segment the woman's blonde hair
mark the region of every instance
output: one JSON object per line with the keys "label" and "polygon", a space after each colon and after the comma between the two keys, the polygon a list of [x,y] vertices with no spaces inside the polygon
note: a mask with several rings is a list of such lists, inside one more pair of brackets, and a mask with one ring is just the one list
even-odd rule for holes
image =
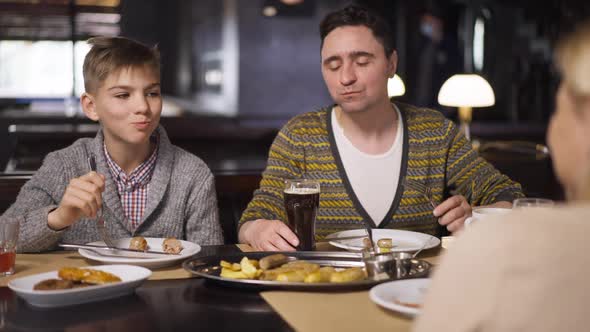
{"label": "woman's blonde hair", "polygon": [[[556,63],[562,75],[562,79],[566,87],[569,94],[577,105],[576,109],[581,116],[590,116],[587,112],[578,111],[581,110],[590,109],[587,105],[590,100],[590,20],[586,20],[581,23],[570,33],[561,38],[556,47]],[[587,170],[584,178],[579,181],[578,191],[575,195],[576,200],[590,201],[590,170]]]}
{"label": "woman's blonde hair", "polygon": [[570,33],[561,39],[557,45],[556,50],[556,63],[561,73],[566,84],[575,97],[590,97],[590,20],[587,20],[580,24]]}

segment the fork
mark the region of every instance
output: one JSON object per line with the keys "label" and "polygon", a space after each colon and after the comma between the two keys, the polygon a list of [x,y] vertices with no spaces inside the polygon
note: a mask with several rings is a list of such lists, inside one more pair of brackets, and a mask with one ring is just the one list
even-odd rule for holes
{"label": "fork", "polygon": [[[97,228],[103,240],[108,247],[116,247],[115,243],[111,238],[105,226],[103,217],[104,207],[97,211],[97,215],[96,222]],[[90,155],[88,158],[88,162],[89,166],[92,171],[96,172],[96,163],[94,155]]]}
{"label": "fork", "polygon": [[405,178],[404,183],[404,187],[408,188],[417,192],[427,199],[428,201],[431,205],[433,209],[436,208],[436,204],[434,202],[432,193],[430,187],[426,186],[424,183],[414,180],[407,178]]}

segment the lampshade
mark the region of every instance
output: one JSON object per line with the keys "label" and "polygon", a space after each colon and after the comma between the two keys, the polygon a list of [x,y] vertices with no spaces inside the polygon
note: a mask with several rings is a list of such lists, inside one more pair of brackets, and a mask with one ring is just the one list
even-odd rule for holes
{"label": "lampshade", "polygon": [[388,97],[401,96],[405,94],[405,86],[401,78],[396,74],[395,74],[393,78],[389,78],[387,86],[388,93]]}
{"label": "lampshade", "polygon": [[489,83],[481,76],[474,74],[455,74],[446,81],[445,81],[440,90],[438,96],[438,103],[445,106],[466,107],[481,107],[492,106],[495,102],[495,98],[493,90]]}

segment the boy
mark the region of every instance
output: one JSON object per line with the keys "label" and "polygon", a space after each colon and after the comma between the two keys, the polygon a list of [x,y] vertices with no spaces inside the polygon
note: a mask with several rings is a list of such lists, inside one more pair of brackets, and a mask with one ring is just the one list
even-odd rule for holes
{"label": "boy", "polygon": [[[88,40],[92,47],[85,59],[83,67],[85,92],[81,97],[82,108],[87,117],[100,123],[101,127],[94,139],[86,138],[80,139],[67,148],[48,154],[39,170],[23,187],[14,204],[6,211],[6,215],[25,215],[20,229],[18,250],[22,252],[35,252],[56,249],[58,242],[85,243],[101,239],[94,221],[100,208],[106,227],[112,238],[132,237],[138,235],[149,237],[174,237],[202,244],[219,244],[223,242],[221,228],[219,224],[213,175],[202,160],[171,144],[164,129],[159,124],[161,108],[159,51],[132,40],[120,37],[111,38],[99,37]],[[89,170],[89,157],[95,158],[96,172]]]}

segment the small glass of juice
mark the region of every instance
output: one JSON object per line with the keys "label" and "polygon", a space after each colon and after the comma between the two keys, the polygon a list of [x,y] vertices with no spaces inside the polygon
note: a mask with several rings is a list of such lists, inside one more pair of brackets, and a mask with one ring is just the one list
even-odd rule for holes
{"label": "small glass of juice", "polygon": [[15,263],[17,246],[21,217],[14,217],[2,216],[0,219],[0,276],[12,275],[15,271]]}

